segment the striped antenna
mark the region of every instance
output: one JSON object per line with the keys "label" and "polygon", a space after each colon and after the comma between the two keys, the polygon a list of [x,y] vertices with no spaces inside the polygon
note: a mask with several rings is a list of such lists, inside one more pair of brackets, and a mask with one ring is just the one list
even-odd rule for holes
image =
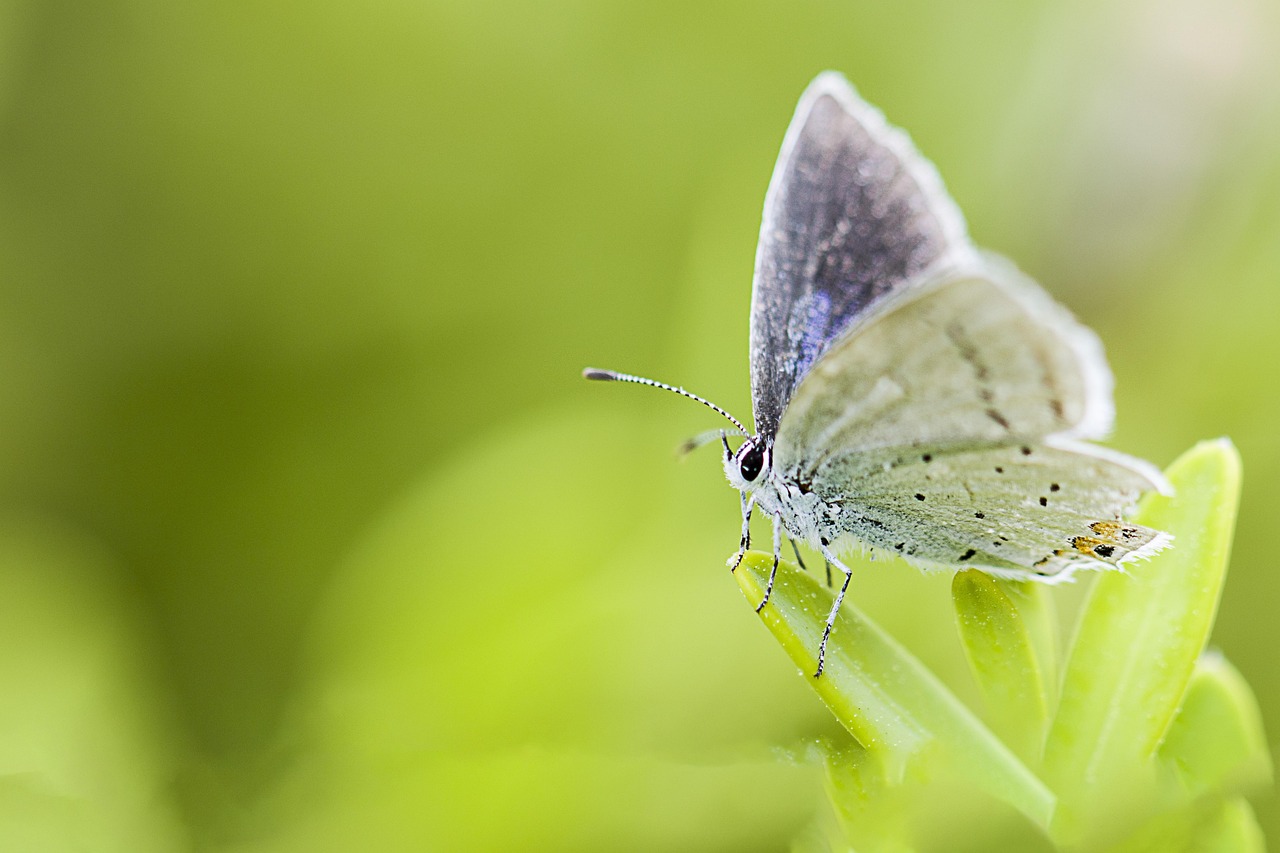
{"label": "striped antenna", "polygon": [[706,399],[681,388],[646,378],[613,371],[587,368],[582,371],[585,379],[597,381],[606,381],[629,382],[658,388],[678,394],[701,403],[717,412],[734,424],[744,436],[750,437],[750,434],[740,422],[725,410]]}

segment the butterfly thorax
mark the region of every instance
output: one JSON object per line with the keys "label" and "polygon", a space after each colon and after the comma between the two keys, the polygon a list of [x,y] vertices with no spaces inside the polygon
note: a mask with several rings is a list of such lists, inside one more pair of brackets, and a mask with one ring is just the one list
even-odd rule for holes
{"label": "butterfly thorax", "polygon": [[839,505],[827,502],[816,492],[793,476],[776,470],[773,464],[772,442],[762,436],[754,436],[746,441],[736,452],[726,452],[724,463],[725,472],[730,484],[744,494],[765,517],[778,519],[790,538],[804,542],[815,548],[836,538],[842,532],[838,528]]}

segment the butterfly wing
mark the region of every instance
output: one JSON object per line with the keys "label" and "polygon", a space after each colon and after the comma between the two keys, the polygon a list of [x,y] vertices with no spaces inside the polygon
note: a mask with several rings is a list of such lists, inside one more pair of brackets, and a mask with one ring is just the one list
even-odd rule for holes
{"label": "butterfly wing", "polygon": [[802,97],[785,138],[766,197],[754,276],[751,321],[751,360],[753,403],[756,431],[770,441],[776,434],[784,408],[809,368],[858,315],[929,268],[974,256],[960,215],[932,165],[921,157],[903,132],[889,126],[879,111],[862,101],[843,77],[830,71],[815,78]]}
{"label": "butterfly wing", "polygon": [[1108,431],[1112,422],[1111,379],[1099,340],[1038,287],[1000,259],[988,258],[967,271],[950,271],[916,285],[865,315],[812,366],[787,407],[775,445],[775,459],[785,466],[813,467],[830,455],[898,447],[1013,443],[1054,435],[1096,439]]}
{"label": "butterfly wing", "polygon": [[1167,488],[1161,475],[1147,463],[1077,441],[1101,436],[1111,425],[1111,380],[1098,339],[1034,284],[995,258],[966,271],[952,271],[919,283],[860,318],[804,377],[783,417],[774,450],[775,470],[837,508],[834,528],[871,545],[893,550],[922,565],[977,566],[1013,574],[1055,575],[1081,565],[1114,564],[1153,552],[1166,541],[1159,532],[1118,521],[1143,491]]}
{"label": "butterfly wing", "polygon": [[1067,577],[1075,568],[1112,566],[1157,552],[1170,540],[1164,533],[1120,520],[1143,492],[1162,486],[1159,475],[1139,461],[1099,448],[1072,442],[1053,441],[1043,444],[936,450],[928,454],[880,452],[839,457],[826,464],[817,478],[819,494],[837,506],[836,528],[861,542],[905,557],[908,561],[927,567],[978,567],[1008,576]]}

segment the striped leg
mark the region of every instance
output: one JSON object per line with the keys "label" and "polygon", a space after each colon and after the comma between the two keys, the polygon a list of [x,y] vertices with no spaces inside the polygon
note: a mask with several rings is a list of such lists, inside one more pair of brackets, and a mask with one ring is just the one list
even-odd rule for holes
{"label": "striped leg", "polygon": [[754,497],[748,498],[745,493],[741,493],[743,523],[738,552],[728,561],[731,572],[736,571],[750,546],[750,521],[754,505]]}
{"label": "striped leg", "polygon": [[798,549],[798,547],[794,539],[787,537],[791,545],[798,566],[802,570],[807,572],[807,567],[804,562]]}
{"label": "striped leg", "polygon": [[824,667],[826,646],[835,621],[851,579],[852,571],[833,555],[824,541],[821,550],[825,559],[838,568],[844,573],[844,580],[836,596],[826,622],[825,627],[818,651],[818,665],[814,677],[819,677],[822,673]]}
{"label": "striped leg", "polygon": [[780,560],[781,540],[781,521],[780,514],[775,514],[773,518],[773,563],[764,595],[761,602],[756,608],[757,613],[767,604],[772,592]]}

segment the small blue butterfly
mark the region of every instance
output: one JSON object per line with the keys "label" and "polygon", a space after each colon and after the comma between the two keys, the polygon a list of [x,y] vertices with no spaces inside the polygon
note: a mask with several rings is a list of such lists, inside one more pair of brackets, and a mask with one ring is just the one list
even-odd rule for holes
{"label": "small blue butterfly", "polygon": [[1142,492],[1170,488],[1151,464],[1084,442],[1105,436],[1113,421],[1112,380],[1099,339],[1007,261],[975,248],[934,167],[839,75],[829,71],[816,78],[803,95],[787,133],[766,197],[753,286],[750,339],[754,434],[717,405],[682,389],[626,373],[587,369],[586,378],[638,383],[670,390],[704,403],[726,417],[746,439],[734,450],[721,430],[726,477],[742,496],[743,523],[739,549],[729,563],[736,570],[750,544],[749,520],[756,509],[772,520],[774,563],[761,608],[772,591],[783,538],[806,543],[845,574],[819,645],[817,675],[822,674],[828,638],[849,583],[850,570],[838,556],[858,549],[893,554],[925,569],[977,568],[1001,577],[1057,582],[1081,568],[1110,568],[1152,555],[1172,541],[1168,534],[1122,521]]}

